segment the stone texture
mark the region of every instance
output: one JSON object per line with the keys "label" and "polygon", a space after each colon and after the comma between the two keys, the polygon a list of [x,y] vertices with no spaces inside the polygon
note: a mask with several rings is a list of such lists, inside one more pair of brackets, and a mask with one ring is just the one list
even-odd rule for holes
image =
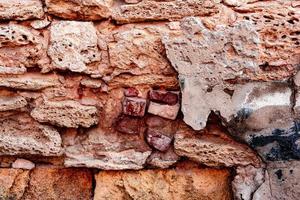
{"label": "stone texture", "polygon": [[236,166],[242,166],[253,165],[259,167],[261,164],[259,157],[255,153],[254,151],[245,145],[239,143],[228,137],[215,135],[211,134],[203,134],[199,133],[197,134],[189,129],[179,129],[176,133],[174,137],[174,143],[175,153],[181,156],[185,156],[192,160],[205,165],[214,167],[223,166],[229,167]]}
{"label": "stone texture", "polygon": [[229,183],[229,172],[226,170],[204,169],[194,168],[189,169],[181,169],[159,170],[153,170],[118,172],[101,172],[96,175],[96,186],[94,200],[110,199],[114,200],[129,199],[137,200],[138,199],[148,200],[153,199],[194,199],[203,200],[207,199],[222,200],[228,200],[232,199]]}
{"label": "stone texture", "polygon": [[[218,26],[212,31],[206,28],[198,18],[191,17],[183,20],[181,24],[183,34],[172,36],[166,36],[163,41],[166,47],[167,55],[173,66],[179,73],[179,80],[182,92],[182,111],[184,115],[184,121],[195,129],[199,130],[205,127],[208,116],[211,111],[219,111],[222,116],[226,118],[230,115],[230,108],[223,106],[230,102],[230,95],[223,90],[232,87],[225,81],[243,76],[243,70],[256,70],[258,67],[257,59],[259,55],[259,36],[254,27],[250,22],[244,21],[238,22],[232,27]],[[210,100],[215,98],[215,102]]]}
{"label": "stone texture", "polygon": [[0,3],[0,19],[3,20],[25,20],[37,18],[41,18],[44,14],[42,2],[39,0],[8,0],[10,1],[5,0],[1,0]]}
{"label": "stone texture", "polygon": [[144,164],[146,163],[146,160],[151,153],[151,150],[145,142],[142,136],[130,134],[125,134],[116,132],[110,129],[104,129],[99,127],[90,130],[83,135],[79,135],[74,145],[71,145],[66,148],[66,155],[67,157],[65,163],[66,166],[79,167],[89,167],[98,168],[106,170],[142,169]]}
{"label": "stone texture", "polygon": [[149,113],[163,117],[169,119],[175,120],[179,111],[180,107],[179,103],[175,104],[176,105],[171,105],[161,104],[153,102],[150,102],[148,110],[148,114]]}
{"label": "stone texture", "polygon": [[139,118],[132,117],[126,116],[122,116],[118,121],[116,125],[116,130],[123,133],[130,134],[142,134],[145,132],[146,128],[144,121]]}
{"label": "stone texture", "polygon": [[36,73],[27,73],[23,75],[6,75],[0,76],[0,87],[13,88],[13,89],[30,90],[34,91],[56,86],[60,85],[59,78],[58,76],[53,74],[45,75],[40,74]]}
{"label": "stone texture", "polygon": [[236,174],[233,181],[232,180],[232,185],[234,196],[236,200],[252,200],[253,193],[256,192],[259,187],[263,184],[264,180],[264,176],[265,174],[263,169],[261,168],[256,168],[250,165],[249,166],[243,167],[238,167],[236,170]]}
{"label": "stone texture", "polygon": [[21,155],[28,154],[33,155],[52,156],[56,156],[62,153],[61,143],[61,139],[59,133],[52,127],[44,125],[39,124],[27,115],[25,114],[16,114],[0,120],[0,155]]}
{"label": "stone texture", "polygon": [[151,167],[158,168],[168,168],[175,164],[180,158],[174,151],[173,148],[169,148],[166,152],[155,151],[148,157],[147,161],[147,165],[150,165]]}
{"label": "stone texture", "polygon": [[[165,75],[162,77],[176,77],[175,70],[173,69],[165,55],[164,45],[162,43],[161,39],[164,33],[172,31],[167,27],[166,23],[161,23],[156,25],[148,24],[130,24],[122,26],[117,26],[110,24],[103,23],[96,27],[100,34],[98,38],[101,42],[99,46],[103,56],[106,52],[110,55],[103,59],[104,63],[108,58],[109,62],[106,67],[108,68],[101,73],[109,74],[111,78],[123,74],[127,74],[136,75],[140,82],[144,81],[145,77],[138,77],[143,75],[151,79],[155,78],[155,75]],[[131,83],[128,87],[135,87]],[[105,69],[105,66],[101,68]]]}
{"label": "stone texture", "polygon": [[110,7],[112,6],[113,0],[59,0],[46,0],[45,3],[46,1],[47,10],[49,13],[64,19],[83,20],[99,20],[104,18],[108,18],[110,15]]}
{"label": "stone texture", "polygon": [[98,123],[97,107],[92,106],[88,106],[82,105],[76,101],[69,100],[67,101],[60,101],[54,102],[46,101],[36,107],[32,110],[31,115],[35,119],[40,122],[46,122],[50,123],[54,125],[65,127],[71,127],[76,128],[80,126],[85,127],[89,127],[93,125]]}
{"label": "stone texture", "polygon": [[155,21],[168,20],[177,20],[184,17],[189,16],[205,16],[213,14],[217,12],[217,9],[214,1],[208,0],[204,0],[199,1],[195,0],[190,0],[186,1],[182,0],[166,1],[144,0],[139,3],[131,5],[130,4],[126,5],[122,5],[115,9],[112,14],[112,18],[119,23],[128,23],[144,21],[152,21],[157,20]]}
{"label": "stone texture", "polygon": [[16,159],[12,164],[12,168],[19,169],[25,169],[30,170],[34,168],[35,168],[35,164],[28,160],[24,159]]}
{"label": "stone texture", "polygon": [[37,168],[31,172],[30,177],[26,191],[24,194],[22,199],[26,200],[39,199],[54,199],[69,200],[74,199],[83,200],[87,200],[92,198],[93,191],[92,190],[92,173],[86,169],[73,169],[71,168],[67,169],[47,168]]}
{"label": "stone texture", "polygon": [[139,98],[135,97],[125,97],[123,101],[123,113],[127,115],[139,117],[143,117],[145,114],[147,103],[146,99]]}
{"label": "stone texture", "polygon": [[[45,36],[44,36],[35,30],[23,25],[16,24],[10,23],[12,24],[0,24],[0,66],[7,67],[14,67],[12,68],[21,67],[33,67],[37,66],[41,68],[47,68],[49,61],[46,54],[46,50],[48,42]],[[6,2],[11,2],[10,0]]]}
{"label": "stone texture", "polygon": [[50,30],[50,45],[48,50],[48,54],[52,61],[52,68],[57,69],[65,70],[69,70],[73,72],[83,72],[89,74],[93,73],[97,67],[97,65],[100,60],[100,54],[97,45],[97,36],[95,28],[91,22],[67,21],[57,21],[52,23]]}
{"label": "stone texture", "polygon": [[21,200],[24,193],[26,189],[29,179],[29,171],[18,169],[9,169],[1,168],[0,171],[0,198],[4,200],[11,199],[17,200]]}

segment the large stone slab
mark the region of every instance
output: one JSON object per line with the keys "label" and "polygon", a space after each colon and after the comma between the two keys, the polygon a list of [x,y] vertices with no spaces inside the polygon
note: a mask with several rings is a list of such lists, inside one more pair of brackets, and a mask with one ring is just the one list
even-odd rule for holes
{"label": "large stone slab", "polygon": [[103,200],[110,199],[114,200],[129,199],[137,200],[164,199],[172,199],[176,200],[187,199],[191,199],[204,200],[208,199],[219,200],[231,200],[231,192],[229,180],[230,175],[228,170],[223,170],[191,168],[189,169],[183,169],[155,170],[131,171],[118,172],[106,171],[102,171],[96,175],[96,186],[94,200]]}
{"label": "large stone slab", "polygon": [[106,170],[142,169],[148,157],[151,153],[151,149],[145,142],[143,136],[137,135],[120,133],[115,131],[111,129],[104,129],[99,127],[90,130],[83,135],[79,135],[74,140],[74,144],[66,147],[66,156],[65,165],[69,167],[87,167],[98,168]]}
{"label": "large stone slab", "polygon": [[82,200],[87,200],[92,198],[93,192],[93,188],[92,183],[93,181],[92,174],[89,170],[85,169],[74,169],[70,168],[68,169],[46,168],[37,168],[30,173],[30,180],[28,183],[27,189],[22,198],[22,200],[43,199],[55,199],[69,200],[73,199]]}
{"label": "large stone slab", "polygon": [[42,2],[39,0],[8,0],[1,0],[0,3],[0,19],[3,20],[25,20],[38,18],[42,18],[44,14]]}
{"label": "large stone slab", "polygon": [[61,142],[61,138],[57,130],[52,127],[44,125],[39,124],[26,114],[16,114],[3,119],[2,117],[0,120],[0,155],[21,155],[28,154],[32,155],[55,156],[62,154]]}
{"label": "large stone slab", "polygon": [[98,112],[96,106],[89,106],[83,105],[76,101],[70,100],[64,101],[51,101],[53,102],[47,101],[43,102],[41,105],[37,105],[31,112],[31,116],[40,122],[47,122],[56,125],[64,127],[70,127],[77,128],[80,126],[85,127],[89,127],[93,125],[98,123]]}
{"label": "large stone slab", "polygon": [[45,1],[48,13],[49,13],[64,19],[81,20],[100,20],[104,18],[108,18],[110,15],[110,7],[112,6],[113,0],[59,0],[47,0]]}
{"label": "large stone slab", "polygon": [[231,96],[227,93],[225,89],[232,90],[232,86],[227,81],[243,76],[243,70],[255,70],[259,67],[256,61],[259,55],[259,47],[258,45],[260,40],[254,26],[250,22],[244,21],[238,22],[231,27],[221,26],[216,26],[214,30],[207,29],[198,18],[190,17],[182,20],[181,24],[182,34],[172,35],[166,35],[163,41],[166,47],[167,55],[173,66],[179,73],[179,81],[182,92],[182,111],[184,115],[184,121],[195,129],[199,130],[205,127],[207,119],[211,111],[219,111],[223,118],[229,118],[232,113],[230,106],[223,105],[230,105],[230,100]]}

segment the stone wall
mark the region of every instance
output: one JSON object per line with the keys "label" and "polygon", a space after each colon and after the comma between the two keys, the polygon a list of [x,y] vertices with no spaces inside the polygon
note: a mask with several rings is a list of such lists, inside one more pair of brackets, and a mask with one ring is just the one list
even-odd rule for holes
{"label": "stone wall", "polygon": [[300,1],[296,0],[94,0],[0,0],[0,200],[170,200],[298,200],[300,193],[300,132],[300,74],[296,72],[300,66]]}

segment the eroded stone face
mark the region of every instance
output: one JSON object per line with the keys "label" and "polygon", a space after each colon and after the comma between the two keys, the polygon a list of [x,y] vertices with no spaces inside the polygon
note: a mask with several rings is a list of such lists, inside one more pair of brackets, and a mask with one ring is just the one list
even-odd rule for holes
{"label": "eroded stone face", "polygon": [[268,163],[266,178],[266,180],[256,192],[254,193],[253,198],[255,200],[265,199],[284,200],[294,200],[298,199],[299,195],[299,186],[298,182],[299,176],[299,161],[288,161],[284,162],[278,162]]}
{"label": "eroded stone face", "polygon": [[75,101],[69,100],[64,101],[58,101],[54,102],[46,101],[34,108],[31,113],[31,116],[40,122],[47,122],[57,126],[68,127],[78,128],[80,126],[85,127],[89,127],[93,125],[98,123],[98,112],[96,107],[83,105]]}
{"label": "eroded stone face", "polygon": [[57,21],[52,23],[50,30],[50,45],[48,50],[48,54],[52,61],[52,66],[54,69],[69,70],[73,72],[83,72],[89,74],[91,74],[94,68],[97,68],[97,65],[100,60],[100,54],[98,50],[97,43],[97,37],[96,30],[92,22],[66,21]]}
{"label": "eroded stone face", "polygon": [[229,172],[226,170],[204,169],[194,168],[189,169],[181,169],[159,170],[128,171],[120,172],[105,172],[103,171],[96,175],[96,179],[95,200],[114,199],[124,199],[128,198],[136,200],[141,199],[172,199],[176,200],[185,199],[194,199],[203,200],[207,199],[222,200],[228,200],[232,199],[229,183]]}
{"label": "eroded stone face", "polygon": [[0,18],[6,20],[25,20],[37,18],[41,18],[44,14],[42,2],[39,0],[8,0],[10,1],[5,0],[1,0],[0,3]]}
{"label": "eroded stone face", "polygon": [[131,5],[130,4],[126,5],[122,5],[115,9],[112,15],[113,19],[120,23],[130,23],[144,21],[150,21],[158,20],[156,21],[167,20],[177,20],[187,16],[197,16],[210,15],[216,13],[217,9],[214,1],[208,0],[199,0],[201,1],[193,0],[183,1],[185,0],[166,1],[144,0],[139,3]]}
{"label": "eroded stone face", "polygon": [[46,0],[47,11],[51,14],[65,19],[82,20],[100,20],[104,18],[108,18],[110,15],[110,7],[112,6],[113,0],[79,0],[81,1],[75,0]]}
{"label": "eroded stone face", "polygon": [[36,122],[26,114],[16,114],[3,119],[2,117],[0,120],[0,147],[1,145],[0,152],[1,155],[20,155],[27,154],[32,155],[55,156],[62,154],[61,142],[61,138],[57,130],[52,127],[44,125],[39,124]]}
{"label": "eroded stone face", "polygon": [[113,130],[109,129],[103,129],[98,127],[90,130],[85,135],[79,136],[76,140],[77,142],[73,145],[68,146],[66,149],[66,157],[65,165],[69,167],[88,167],[99,168],[105,170],[109,170],[142,169],[144,164],[146,163],[146,160],[151,153],[151,150],[145,142],[142,136],[138,135],[119,133]]}

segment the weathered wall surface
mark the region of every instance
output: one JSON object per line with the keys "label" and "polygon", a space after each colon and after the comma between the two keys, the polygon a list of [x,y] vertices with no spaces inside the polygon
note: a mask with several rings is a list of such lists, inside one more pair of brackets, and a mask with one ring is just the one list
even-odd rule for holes
{"label": "weathered wall surface", "polygon": [[0,0],[0,200],[90,200],[132,200],[198,199],[202,200],[298,200],[300,193],[299,179],[300,155],[300,72],[297,73],[300,66],[300,1],[296,0],[85,0]]}

